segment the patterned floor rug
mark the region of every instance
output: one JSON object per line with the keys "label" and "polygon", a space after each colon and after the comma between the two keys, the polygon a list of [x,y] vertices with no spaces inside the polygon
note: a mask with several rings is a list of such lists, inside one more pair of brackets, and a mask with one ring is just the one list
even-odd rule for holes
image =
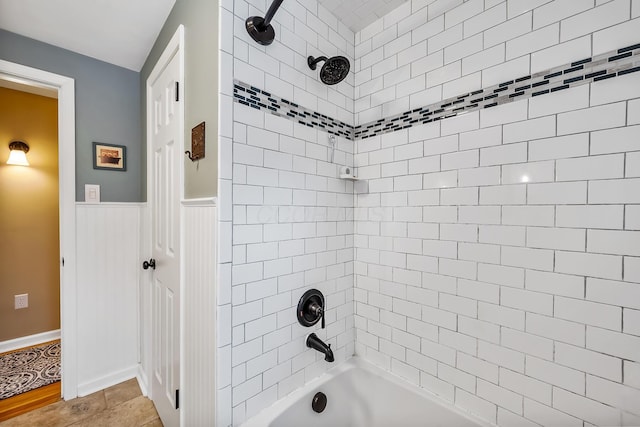
{"label": "patterned floor rug", "polygon": [[0,400],[2,400],[61,380],[60,357],[61,351],[60,342],[56,342],[10,353],[0,356]]}

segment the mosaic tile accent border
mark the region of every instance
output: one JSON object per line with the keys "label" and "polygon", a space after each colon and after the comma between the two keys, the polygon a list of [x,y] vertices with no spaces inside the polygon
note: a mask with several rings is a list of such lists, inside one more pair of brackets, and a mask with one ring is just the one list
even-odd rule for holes
{"label": "mosaic tile accent border", "polygon": [[440,102],[355,127],[354,139],[365,139],[373,136],[411,127],[416,124],[422,124],[457,116],[469,112],[489,108],[523,99],[547,94],[589,83],[640,71],[640,43],[614,51],[578,61],[548,70],[524,76],[489,87],[444,100]]}
{"label": "mosaic tile accent border", "polygon": [[608,79],[640,71],[640,43],[614,51],[577,61],[548,70],[525,76],[444,100],[440,102],[377,120],[355,127],[322,114],[309,110],[294,103],[237,80],[234,81],[234,101],[259,110],[267,110],[272,113],[310,127],[320,129],[334,135],[342,136],[350,140],[366,139],[370,137],[448,118],[471,112],[509,103],[518,100],[539,96],[590,83]]}
{"label": "mosaic tile accent border", "polygon": [[350,140],[353,140],[354,127],[353,126],[320,113],[304,108],[293,102],[276,96],[263,90],[234,79],[234,101],[259,110],[266,110],[277,116],[284,117],[309,127],[320,129],[337,136],[342,136]]}

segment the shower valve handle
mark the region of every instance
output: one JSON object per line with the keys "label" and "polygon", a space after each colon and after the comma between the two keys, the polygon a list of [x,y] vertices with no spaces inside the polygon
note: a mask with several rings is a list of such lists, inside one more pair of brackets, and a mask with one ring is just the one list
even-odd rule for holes
{"label": "shower valve handle", "polygon": [[309,307],[309,311],[318,317],[321,317],[321,328],[324,329],[325,327],[325,322],[324,311],[322,307],[316,303],[312,303]]}

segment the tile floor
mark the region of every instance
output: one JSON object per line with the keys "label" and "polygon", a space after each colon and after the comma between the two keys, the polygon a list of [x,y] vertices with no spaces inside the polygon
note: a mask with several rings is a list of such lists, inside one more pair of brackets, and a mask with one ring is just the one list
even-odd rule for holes
{"label": "tile floor", "polygon": [[84,397],[66,401],[61,401],[0,423],[2,427],[45,426],[50,427],[146,427],[163,427],[152,401],[142,395],[136,379],[132,379]]}

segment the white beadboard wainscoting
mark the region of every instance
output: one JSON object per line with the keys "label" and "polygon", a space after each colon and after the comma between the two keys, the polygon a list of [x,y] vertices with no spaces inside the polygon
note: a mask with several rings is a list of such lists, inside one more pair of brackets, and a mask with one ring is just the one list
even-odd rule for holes
{"label": "white beadboard wainscoting", "polygon": [[77,309],[77,325],[78,395],[83,396],[134,377],[138,374],[138,344],[139,340],[138,303],[138,280],[141,269],[140,250],[140,228],[144,203],[108,203],[92,204],[78,203],[76,207],[77,273],[78,304]]}
{"label": "white beadboard wainscoting", "polygon": [[181,381],[181,424],[187,426],[196,426],[213,425],[215,418],[215,401],[216,295],[216,282],[217,212],[214,198],[182,201],[183,242],[182,253],[183,276],[182,313],[182,342],[181,363],[183,367]]}

